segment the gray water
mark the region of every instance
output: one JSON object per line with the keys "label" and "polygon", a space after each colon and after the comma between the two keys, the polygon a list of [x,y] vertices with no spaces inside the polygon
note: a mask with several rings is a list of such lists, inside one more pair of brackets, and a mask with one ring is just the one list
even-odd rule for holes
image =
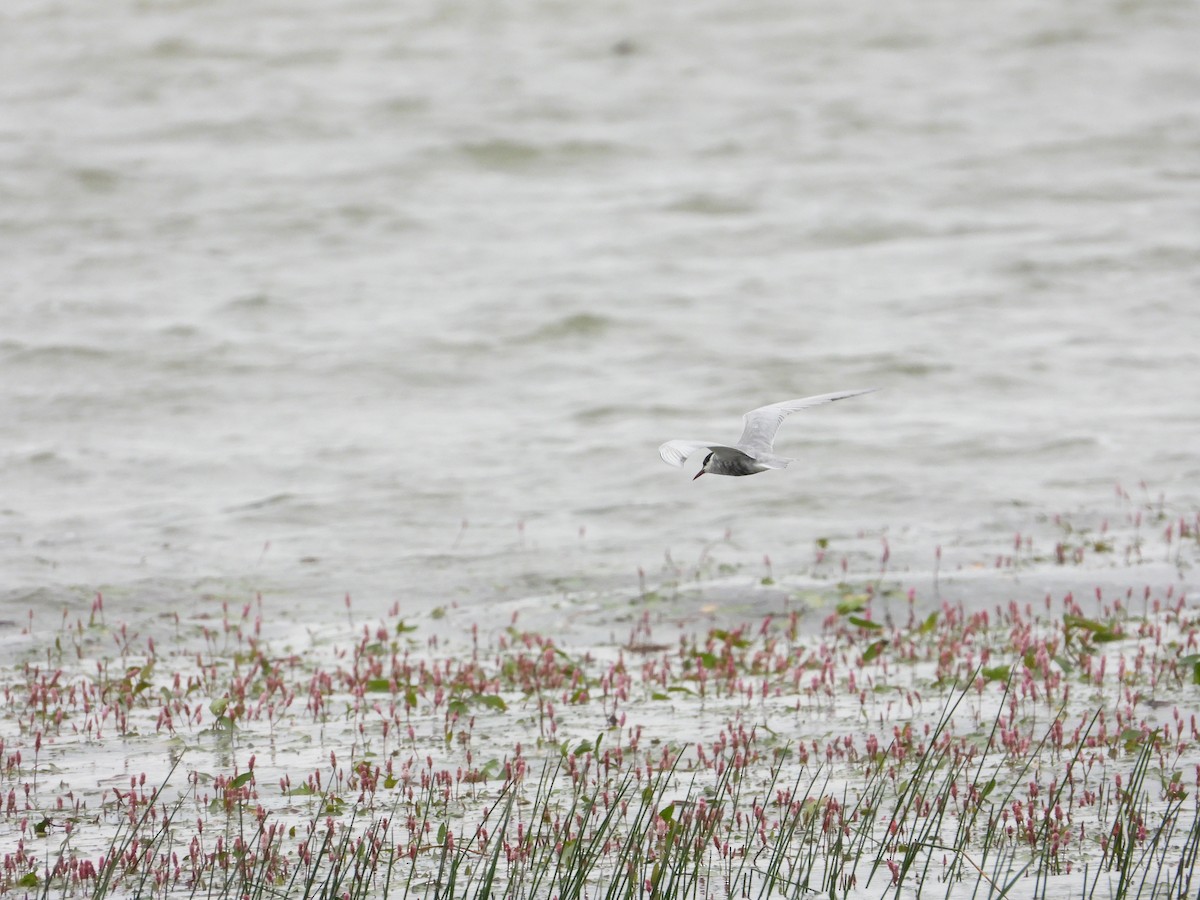
{"label": "gray water", "polygon": [[[11,621],[32,604],[84,607],[93,590],[166,609],[263,591],[307,618],[339,604],[432,606],[567,589],[627,591],[715,542],[734,565],[803,569],[818,537],[906,540],[919,561],[941,542],[992,551],[1040,516],[1071,511],[1101,519],[1117,508],[1113,484],[1194,511],[1200,473],[1200,8],[1193,2],[1035,3],[691,2],[687,3],[169,2],[9,0],[0,21],[0,602]],[[745,409],[790,397],[875,384],[881,392],[801,413],[784,424],[777,449],[803,462],[750,478],[702,478],[662,465],[655,448],[666,438],[736,438]]]}

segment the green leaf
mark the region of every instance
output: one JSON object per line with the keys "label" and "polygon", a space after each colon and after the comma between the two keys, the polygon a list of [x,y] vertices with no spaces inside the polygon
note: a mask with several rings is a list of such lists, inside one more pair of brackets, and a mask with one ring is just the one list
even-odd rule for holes
{"label": "green leaf", "polygon": [[239,789],[253,778],[253,774],[251,771],[247,771],[233,778],[228,784],[227,789]]}
{"label": "green leaf", "polygon": [[21,887],[35,887],[39,885],[40,881],[36,872],[29,872],[16,882],[17,885]]}
{"label": "green leaf", "polygon": [[717,640],[728,644],[732,647],[746,647],[749,643],[745,638],[736,631],[727,631],[723,628],[715,628],[707,633],[712,636]]}
{"label": "green leaf", "polygon": [[862,611],[868,605],[869,597],[865,594],[845,594],[840,602],[836,605],[836,611],[838,615],[846,615]]}
{"label": "green leaf", "polygon": [[1097,642],[1109,642],[1122,639],[1123,635],[1117,631],[1112,623],[1105,623],[1092,619],[1067,613],[1063,616],[1064,630],[1071,628],[1078,628],[1092,634],[1093,639]]}
{"label": "green leaf", "polygon": [[1011,667],[1007,665],[997,665],[999,666],[986,667],[981,670],[981,674],[985,681],[1007,681],[1011,673]]}
{"label": "green leaf", "polygon": [[672,802],[658,812],[658,817],[669,823],[674,820],[675,803]]}
{"label": "green leaf", "polygon": [[1142,731],[1131,728],[1125,728],[1118,737],[1118,740],[1122,742],[1127,752],[1134,752],[1142,741]]}
{"label": "green leaf", "polygon": [[927,634],[933,632],[937,625],[938,613],[933,611],[918,628],[918,632],[922,634]]}
{"label": "green leaf", "polygon": [[859,616],[853,615],[848,618],[849,623],[863,629],[870,630],[880,630],[883,626],[879,623]]}
{"label": "green leaf", "polygon": [[408,624],[403,620],[399,620],[395,627],[395,631],[398,635],[417,630],[417,626]]}
{"label": "green leaf", "polygon": [[863,654],[863,662],[870,662],[877,658],[884,648],[888,647],[889,641],[881,639],[872,643]]}
{"label": "green leaf", "polygon": [[489,709],[501,712],[507,711],[507,704],[501,696],[497,695],[485,695],[477,694],[474,698],[478,703]]}
{"label": "green leaf", "polygon": [[223,716],[229,704],[229,700],[228,697],[221,697],[213,700],[210,705],[210,710],[215,716],[219,717]]}

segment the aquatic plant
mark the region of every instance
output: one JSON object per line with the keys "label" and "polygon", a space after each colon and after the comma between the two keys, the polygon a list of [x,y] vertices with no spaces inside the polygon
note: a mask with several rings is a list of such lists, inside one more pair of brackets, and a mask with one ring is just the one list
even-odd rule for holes
{"label": "aquatic plant", "polygon": [[[307,634],[262,600],[222,606],[219,618],[172,616],[166,625],[109,623],[98,595],[88,618],[47,629],[32,616],[24,659],[0,671],[4,702],[0,725],[0,892],[40,896],[371,897],[873,897],[930,896],[1195,897],[1200,837],[1200,613],[1174,585],[1043,594],[1014,581],[1014,598],[986,610],[887,582],[884,562],[855,582],[847,573],[819,590],[824,616],[818,625],[799,604],[752,621],[678,627],[652,610],[687,598],[668,583],[639,593],[626,640],[578,647],[515,622],[488,634],[471,624],[456,638],[402,618],[397,606],[375,623]],[[1025,538],[1016,539],[1020,566],[1058,565]],[[1180,540],[1196,541],[1194,526],[1178,518],[1165,536],[1177,565]],[[767,562],[769,588],[787,583]]]}

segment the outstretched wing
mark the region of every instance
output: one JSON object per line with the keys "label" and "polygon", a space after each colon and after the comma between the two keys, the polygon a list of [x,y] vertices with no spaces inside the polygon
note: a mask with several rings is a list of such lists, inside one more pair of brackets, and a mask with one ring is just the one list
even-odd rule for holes
{"label": "outstretched wing", "polygon": [[793,412],[810,407],[871,392],[879,388],[869,388],[836,392],[780,402],[755,409],[744,415],[744,430],[736,445],[741,450],[751,457],[771,452],[776,434],[784,419]]}
{"label": "outstretched wing", "polygon": [[659,449],[660,456],[666,463],[678,467],[682,467],[688,458],[701,449],[714,449],[720,446],[724,446],[712,442],[688,440],[671,440],[661,445]]}

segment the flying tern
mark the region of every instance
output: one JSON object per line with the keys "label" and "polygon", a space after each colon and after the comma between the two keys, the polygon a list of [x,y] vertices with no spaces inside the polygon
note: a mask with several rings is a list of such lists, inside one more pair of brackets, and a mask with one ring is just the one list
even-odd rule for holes
{"label": "flying tern", "polygon": [[775,437],[784,419],[795,411],[871,392],[879,388],[869,388],[828,393],[805,398],[783,401],[757,408],[745,413],[743,433],[732,446],[710,441],[690,440],[672,440],[662,444],[659,449],[660,456],[667,463],[680,468],[690,456],[702,449],[709,451],[693,481],[706,473],[733,476],[751,475],[770,469],[784,468],[795,460],[775,455],[773,445]]}

